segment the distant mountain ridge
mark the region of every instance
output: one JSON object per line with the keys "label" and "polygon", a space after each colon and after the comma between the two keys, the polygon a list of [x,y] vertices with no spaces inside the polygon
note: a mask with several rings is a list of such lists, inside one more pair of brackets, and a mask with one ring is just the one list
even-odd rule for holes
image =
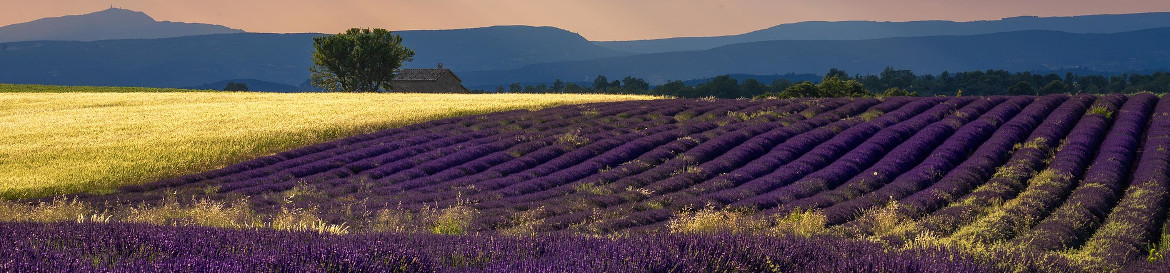
{"label": "distant mountain ridge", "polygon": [[861,40],[902,37],[918,37],[948,35],[973,35],[1030,30],[1047,30],[1074,33],[1116,33],[1156,28],[1170,27],[1170,12],[1108,15],[1092,15],[1061,17],[1045,17],[1027,16],[1006,18],[998,20],[964,22],[944,21],[879,22],[869,21],[840,21],[836,22],[814,21],[778,25],[773,27],[737,35],[706,37],[689,37],[628,41],[598,41],[594,43],[600,46],[621,51],[637,53],[658,53],[684,51],[705,50],[727,45],[752,42],[780,40]]}
{"label": "distant mountain ridge", "polygon": [[[440,63],[456,72],[468,87],[492,87],[514,83],[546,83],[558,79],[568,82],[591,83],[598,74],[615,79],[633,75],[656,85],[671,80],[703,79],[726,74],[765,75],[822,74],[830,68],[839,68],[851,73],[877,73],[887,66],[922,73],[999,69],[1014,71],[1073,71],[1098,74],[1116,74],[1134,71],[1170,71],[1170,13],[1134,14],[1044,18],[1022,17],[976,22],[810,22],[785,25],[735,36],[638,41],[687,46],[702,45],[675,42],[692,40],[717,43],[710,49],[641,54],[608,48],[620,42],[592,42],[575,33],[554,27],[502,26],[448,30],[395,31],[416,54],[413,61],[404,64],[404,68],[431,68]],[[246,81],[257,90],[274,91],[306,90],[313,38],[326,34],[312,33],[290,34],[247,33],[213,25],[158,22],[141,12],[113,9],[91,14],[50,18],[0,28],[6,32],[69,21],[73,24],[104,25],[155,25],[206,26],[231,33],[148,39],[127,38],[90,41],[52,41],[48,38],[17,42],[0,42],[0,82],[37,84],[220,88],[229,80]],[[1056,28],[1061,30],[1037,30],[968,34],[1011,28]],[[737,39],[773,39],[719,45]],[[806,40],[774,39],[778,37],[802,37]],[[0,31],[0,40],[12,38]],[[1107,34],[1085,34],[1079,32],[1101,32]],[[1149,28],[1163,24],[1168,28]]]}
{"label": "distant mountain ridge", "polygon": [[[91,85],[169,87],[191,87],[233,79],[250,79],[300,87],[309,77],[313,38],[324,34],[307,33],[303,34],[238,33],[138,40],[64,41],[37,41],[0,43],[0,64],[19,64],[15,65],[0,65],[0,82],[70,85]],[[405,68],[431,68],[442,62],[448,68],[458,71],[514,69],[538,63],[585,60],[629,55],[594,45],[577,34],[550,27],[502,26],[459,30],[395,31],[402,36],[405,45],[415,51],[414,61],[403,64]]]}
{"label": "distant mountain ridge", "polygon": [[157,21],[145,13],[123,9],[111,8],[106,10],[87,14],[45,18],[27,22],[0,27],[0,42],[31,41],[88,41],[122,39],[150,39],[215,34],[243,33],[243,30],[229,28],[224,26],[210,24]]}
{"label": "distant mountain ridge", "polygon": [[447,67],[457,71],[508,69],[518,68],[528,65],[547,62],[551,60],[568,61],[623,56],[631,54],[596,46],[578,34],[554,27],[510,26],[495,26],[467,29],[393,31],[403,38],[403,44],[416,52],[413,62],[405,64],[405,68],[432,68],[441,61]]}
{"label": "distant mountain ridge", "polygon": [[931,73],[999,69],[1011,71],[1056,71],[1073,70],[1121,73],[1132,71],[1170,71],[1170,27],[1111,34],[1080,34],[1051,31],[1025,31],[963,36],[941,36],[875,39],[871,40],[769,41],[735,44],[708,50],[647,54],[582,61],[537,64],[513,70],[467,72],[460,75],[464,80],[484,84],[505,84],[511,82],[531,82],[558,78],[568,81],[577,81],[598,75],[641,77],[653,84],[674,80],[703,78],[723,74],[823,73],[831,68],[838,68],[854,74],[877,74],[887,67],[912,70],[917,73]]}

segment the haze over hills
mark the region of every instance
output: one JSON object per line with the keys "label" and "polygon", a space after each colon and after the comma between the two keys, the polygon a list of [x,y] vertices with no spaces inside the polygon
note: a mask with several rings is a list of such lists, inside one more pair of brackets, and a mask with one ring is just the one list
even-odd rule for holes
{"label": "haze over hills", "polygon": [[[598,74],[614,78],[629,76],[642,77],[654,85],[673,80],[701,79],[726,74],[779,75],[792,73],[820,75],[830,68],[841,68],[850,73],[876,73],[888,66],[923,73],[972,70],[999,69],[1018,71],[1080,71],[1106,74],[1170,69],[1170,35],[1170,23],[1170,12],[1047,18],[1021,17],[992,21],[964,22],[927,21],[919,22],[809,22],[783,25],[742,35],[621,42],[590,42],[576,33],[553,27],[503,26],[450,30],[395,31],[417,55],[404,68],[430,68],[439,63],[457,72],[468,87],[491,87],[513,83],[546,83],[558,78],[568,82],[591,82]],[[112,9],[84,15],[49,18],[0,28],[0,41],[32,38],[8,33],[52,26],[58,30],[42,30],[44,37],[22,42],[0,42],[0,83],[220,88],[227,80],[257,83],[279,92],[303,87],[309,77],[312,38],[323,34],[277,34],[247,33],[215,25],[157,22],[141,12]],[[107,39],[120,33],[126,35],[178,35],[173,25],[233,33],[150,39]],[[641,54],[624,51],[670,52]],[[684,48],[713,47],[699,51]]]}
{"label": "haze over hills", "polygon": [[145,13],[123,9],[111,8],[106,10],[86,14],[38,19],[33,21],[0,27],[0,42],[51,40],[60,41],[88,41],[118,39],[149,39],[214,34],[241,33],[245,31],[217,25],[196,23],[186,23],[163,21],[157,21]]}
{"label": "haze over hills", "polygon": [[603,47],[622,51],[638,53],[656,53],[682,51],[704,50],[726,45],[751,42],[778,40],[860,40],[899,37],[914,37],[948,35],[972,35],[1029,30],[1049,30],[1073,33],[1116,33],[1155,28],[1170,27],[1170,12],[1129,14],[1072,16],[1068,17],[1036,17],[1032,16],[1005,18],[998,20],[964,22],[940,21],[884,22],[862,21],[845,21],[835,22],[813,21],[779,25],[765,29],[736,35],[709,37],[686,37],[662,39],[629,41],[599,41],[595,43]]}
{"label": "haze over hills", "polygon": [[539,79],[561,79],[576,81],[596,75],[630,75],[643,78],[652,83],[663,83],[669,80],[692,79],[721,74],[774,74],[778,71],[788,73],[823,73],[831,68],[839,68],[851,73],[878,74],[887,66],[923,73],[1000,69],[1012,71],[1050,71],[1075,69],[1111,73],[1170,69],[1170,27],[1113,34],[1079,34],[1051,31],[1025,31],[976,35],[897,38],[851,41],[768,41],[730,45],[708,50],[647,54],[583,61],[538,64],[515,70],[469,72],[460,75],[467,82],[533,82]]}
{"label": "haze over hills", "polygon": [[[170,87],[192,87],[233,79],[251,79],[300,87],[308,78],[311,64],[312,38],[323,34],[282,34],[240,33],[141,40],[107,40],[86,42],[68,41],[37,41],[0,44],[0,64],[21,64],[17,65],[0,65],[0,82],[70,85],[96,85]],[[414,61],[404,64],[405,68],[431,68],[442,62],[447,67],[458,71],[512,69],[539,63],[592,59],[627,55],[622,53],[598,47],[576,34],[559,29],[546,27],[505,26],[458,30],[414,31],[395,32],[403,37],[405,45],[416,52]]]}
{"label": "haze over hills", "polygon": [[548,62],[552,60],[562,61],[583,60],[630,55],[626,53],[596,46],[578,34],[554,27],[508,26],[495,26],[479,28],[448,30],[432,30],[398,31],[393,32],[403,37],[403,44],[415,51],[414,61],[406,64],[406,68],[432,68],[441,61],[446,67],[460,71],[491,70],[519,68],[528,65]]}

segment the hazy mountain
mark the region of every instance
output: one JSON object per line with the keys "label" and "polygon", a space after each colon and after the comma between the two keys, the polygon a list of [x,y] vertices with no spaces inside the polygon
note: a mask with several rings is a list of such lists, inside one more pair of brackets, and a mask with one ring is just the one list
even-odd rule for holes
{"label": "hazy mountain", "polygon": [[643,78],[652,83],[660,83],[670,80],[703,78],[724,74],[824,73],[831,68],[840,68],[850,73],[876,74],[888,66],[923,73],[1000,69],[1015,71],[1038,71],[1071,70],[1117,73],[1132,71],[1167,70],[1170,66],[1170,27],[1113,34],[1079,34],[1051,31],[1026,31],[964,36],[942,36],[843,41],[771,41],[737,44],[699,51],[647,54],[594,60],[540,64],[514,70],[469,72],[460,74],[465,82],[475,82],[484,85],[544,81],[558,78],[568,81],[585,81],[600,74],[611,78],[629,75]]}
{"label": "hazy mountain", "polygon": [[[821,74],[834,67],[853,73],[876,73],[888,66],[924,73],[994,69],[1018,71],[1080,71],[1110,73],[1133,71],[1166,70],[1170,65],[1170,27],[1108,34],[1085,34],[1076,32],[1114,32],[1170,24],[1170,13],[1047,18],[1025,17],[991,21],[958,23],[941,21],[896,23],[852,22],[812,22],[786,25],[741,35],[695,39],[706,42],[728,43],[744,40],[762,40],[718,46],[711,49],[636,55],[599,46],[620,44],[591,42],[574,33],[551,27],[505,26],[452,30],[396,31],[416,53],[414,61],[403,65],[407,68],[434,67],[438,62],[458,73],[467,86],[491,86],[516,82],[539,83],[559,78],[567,82],[590,82],[599,74],[615,79],[629,75],[641,77],[654,84],[683,79],[699,79],[725,74],[773,75],[791,73]],[[312,39],[323,34],[280,34],[234,33],[153,39],[126,39],[87,41],[46,41],[54,38],[39,38],[34,41],[0,42],[0,82],[42,84],[220,88],[230,79],[249,79],[275,90],[304,89],[309,72]],[[227,29],[209,25],[157,22],[140,12],[112,9],[92,14],[43,19],[0,29],[9,32],[41,26],[75,26],[55,31],[36,31],[87,40],[99,37],[76,38],[97,26],[205,26]],[[1022,31],[967,35],[1022,28],[1047,28],[1067,31]],[[641,42],[684,45],[690,38]],[[116,28],[103,30],[109,33],[142,33],[151,31]],[[964,35],[926,36],[940,33],[958,33]],[[15,37],[0,31],[0,40]],[[864,39],[890,36],[917,36],[892,38]],[[778,37],[809,40],[774,40]]]}
{"label": "hazy mountain", "polygon": [[143,12],[112,8],[105,10],[82,15],[74,15],[39,19],[34,21],[0,27],[0,42],[53,40],[54,41],[88,41],[118,39],[149,39],[214,34],[241,33],[245,31],[217,25],[193,23],[186,23],[163,21],[157,21]]}
{"label": "hazy mountain", "polygon": [[1048,30],[1075,33],[1116,33],[1155,28],[1170,27],[1170,13],[1141,13],[1137,14],[1075,16],[1069,17],[1015,17],[989,21],[956,22],[950,21],[880,22],[866,21],[852,21],[832,22],[814,21],[779,25],[769,28],[738,35],[710,37],[694,37],[648,40],[594,42],[600,46],[626,52],[647,53],[704,50],[726,45],[761,41],[784,40],[859,40],[901,37],[915,37],[949,35],[972,35],[1029,30]]}
{"label": "hazy mountain", "polygon": [[[312,39],[323,34],[276,34],[240,33],[143,40],[108,40],[84,42],[70,41],[40,41],[0,43],[0,82],[13,83],[171,87],[190,87],[232,79],[253,79],[299,87],[309,76],[308,69],[311,65]],[[411,31],[394,32],[403,36],[404,44],[416,52],[414,61],[404,64],[408,68],[433,67],[438,63],[456,71],[513,69],[532,64],[622,56],[626,54],[596,46],[574,33],[550,27],[503,26],[459,30]]]}
{"label": "hazy mountain", "polygon": [[403,39],[403,44],[417,52],[413,62],[404,65],[408,68],[431,68],[441,62],[448,68],[458,71],[489,70],[518,68],[526,65],[549,62],[575,60],[581,60],[630,55],[630,54],[596,46],[578,34],[554,27],[508,26],[494,26],[481,28],[446,30],[396,31]]}

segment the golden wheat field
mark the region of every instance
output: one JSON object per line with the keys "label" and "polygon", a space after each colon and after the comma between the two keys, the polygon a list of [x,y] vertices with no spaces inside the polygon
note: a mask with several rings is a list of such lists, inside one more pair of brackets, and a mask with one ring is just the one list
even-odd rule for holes
{"label": "golden wheat field", "polygon": [[379,93],[260,93],[238,92],[172,92],[185,90],[99,87],[59,87],[32,85],[0,85],[0,196],[10,199],[82,192],[103,193],[123,185],[147,182],[173,176],[210,170],[233,163],[323,141],[441,118],[517,109],[534,109],[559,105],[595,102],[655,99],[649,96],[574,94],[403,94]]}

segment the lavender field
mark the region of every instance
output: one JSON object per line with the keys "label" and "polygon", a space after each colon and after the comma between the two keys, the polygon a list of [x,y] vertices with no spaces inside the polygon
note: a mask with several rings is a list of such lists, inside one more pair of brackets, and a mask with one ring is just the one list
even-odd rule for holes
{"label": "lavender field", "polygon": [[[304,147],[202,173],[120,188],[115,193],[20,200],[31,212],[67,200],[86,209],[77,221],[50,223],[23,221],[0,224],[0,240],[16,243],[0,250],[0,271],[33,272],[44,270],[131,272],[181,271],[186,272],[1057,272],[1165,272],[1170,270],[1170,194],[1170,100],[1144,93],[1131,95],[1087,95],[759,100],[665,100],[595,103],[444,119]],[[159,207],[196,208],[211,204],[220,211],[237,210],[212,228],[177,220],[136,221],[138,215]],[[291,231],[273,229],[290,217],[311,217],[319,226]]]}

